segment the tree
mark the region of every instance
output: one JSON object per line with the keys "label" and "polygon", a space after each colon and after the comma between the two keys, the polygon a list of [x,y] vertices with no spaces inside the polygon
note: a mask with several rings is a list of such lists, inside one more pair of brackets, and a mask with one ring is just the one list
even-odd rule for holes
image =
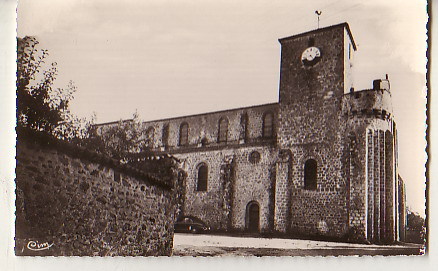
{"label": "tree", "polygon": [[142,124],[138,117],[138,113],[134,113],[132,119],[122,120],[112,124],[102,125],[96,125],[92,124],[89,126],[87,131],[88,137],[84,139],[81,144],[88,148],[118,160],[123,163],[126,163],[132,159],[132,155],[140,153],[145,154],[149,156],[153,154],[148,147],[149,142],[146,141],[145,131],[142,127]]}
{"label": "tree", "polygon": [[87,133],[88,137],[80,140],[79,144],[86,148],[113,158],[123,163],[140,169],[166,181],[171,181],[175,179],[176,175],[176,159],[166,154],[157,154],[152,150],[153,138],[148,134],[149,130],[144,126],[137,113],[134,113],[132,119],[125,120],[121,120],[115,123],[102,125],[90,125]]}
{"label": "tree", "polygon": [[49,51],[37,48],[39,42],[33,37],[27,37],[17,39],[17,126],[22,127],[26,127],[51,134],[61,139],[70,139],[76,137],[83,137],[85,121],[72,115],[69,110],[69,105],[76,88],[71,80],[67,88],[54,88],[54,82],[58,73],[57,64],[56,62],[51,63],[46,70],[42,70]]}
{"label": "tree", "polygon": [[420,243],[420,244],[424,243],[425,233],[426,228],[425,227],[425,221],[423,217],[422,217],[417,213],[416,213],[409,210],[407,212],[407,234],[406,241],[409,242],[416,243]]}
{"label": "tree", "polygon": [[72,81],[66,88],[55,88],[54,84],[58,71],[56,62],[51,63],[47,69],[43,70],[48,54],[47,50],[36,48],[39,43],[34,37],[18,38],[17,55],[17,127],[26,127],[53,135],[59,139],[67,140],[77,145],[82,146],[113,158],[123,163],[132,165],[152,174],[159,175],[158,177],[165,180],[174,180],[175,159],[167,155],[155,155],[151,149],[152,139],[144,128],[136,112],[132,119],[105,126],[94,125],[94,118],[90,121],[78,118],[69,111],[69,104],[76,89]]}

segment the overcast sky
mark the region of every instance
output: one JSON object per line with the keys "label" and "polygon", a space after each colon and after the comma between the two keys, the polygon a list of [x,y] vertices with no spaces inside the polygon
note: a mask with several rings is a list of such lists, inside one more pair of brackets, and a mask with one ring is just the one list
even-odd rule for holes
{"label": "overcast sky", "polygon": [[152,0],[145,1],[83,0],[20,0],[18,10],[18,37],[36,36],[40,42],[41,47],[50,50],[50,60],[57,62],[60,72],[57,82],[58,87],[65,87],[69,80],[73,80],[78,89],[71,107],[73,113],[81,117],[90,117],[95,111],[99,123],[131,117],[136,109],[143,121],[274,102],[278,101],[280,50],[278,39],[284,37],[315,29],[317,25],[316,9],[321,10],[321,27],[348,21],[357,45],[354,67],[355,89],[371,88],[373,79],[384,78],[385,74],[389,74],[394,108],[399,135],[399,168],[407,186],[408,204],[415,211],[424,213],[425,140],[426,8],[425,0],[374,1],[339,0],[335,1],[242,1],[174,1]]}

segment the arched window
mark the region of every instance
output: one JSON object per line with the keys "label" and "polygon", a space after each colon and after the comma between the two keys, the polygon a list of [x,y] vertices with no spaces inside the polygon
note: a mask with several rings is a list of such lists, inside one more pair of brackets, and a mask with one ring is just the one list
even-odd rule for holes
{"label": "arched window", "polygon": [[273,118],[273,114],[270,112],[266,112],[263,118],[263,129],[262,134],[263,132],[263,137],[268,138],[273,137],[273,123],[274,119]]}
{"label": "arched window", "polygon": [[114,181],[120,183],[121,177],[121,176],[120,172],[114,171]]}
{"label": "arched window", "polygon": [[240,139],[244,140],[245,141],[247,139],[248,135],[248,115],[247,113],[243,113],[241,116],[240,122],[241,128],[240,135]]}
{"label": "arched window", "polygon": [[180,126],[179,140],[179,144],[180,146],[184,146],[188,144],[188,124],[185,122],[183,122]]}
{"label": "arched window", "polygon": [[206,164],[202,164],[198,167],[197,186],[197,191],[207,191],[208,175],[208,168]]}
{"label": "arched window", "polygon": [[260,153],[256,151],[254,151],[250,153],[249,158],[250,163],[255,164],[259,163],[259,162],[261,158]]}
{"label": "arched window", "polygon": [[317,163],[314,159],[310,159],[305,162],[304,171],[304,188],[310,190],[316,190],[317,188]]}
{"label": "arched window", "polygon": [[146,131],[146,145],[150,148],[154,147],[153,146],[154,136],[154,129],[151,125]]}
{"label": "arched window", "polygon": [[225,142],[227,141],[228,127],[228,120],[225,118],[221,118],[219,121],[218,138],[218,142]]}
{"label": "arched window", "polygon": [[169,130],[169,126],[168,124],[164,124],[163,126],[162,133],[162,144],[165,148],[166,147],[168,146]]}

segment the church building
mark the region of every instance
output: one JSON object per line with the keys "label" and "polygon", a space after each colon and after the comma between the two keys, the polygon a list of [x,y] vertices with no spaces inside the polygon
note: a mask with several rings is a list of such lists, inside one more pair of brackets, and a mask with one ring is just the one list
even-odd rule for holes
{"label": "church building", "polygon": [[279,102],[215,112],[144,122],[144,127],[153,142],[152,148],[159,153],[171,154],[181,160],[177,183],[179,194],[179,215],[195,216],[205,222],[213,231],[262,233],[292,237],[323,238],[375,243],[391,243],[403,239],[405,221],[404,184],[398,175],[397,160],[397,132],[392,110],[389,78],[373,80],[372,89],[356,90],[353,83],[352,73],[354,54],[357,48],[348,24],[343,23],[279,39],[281,50]]}

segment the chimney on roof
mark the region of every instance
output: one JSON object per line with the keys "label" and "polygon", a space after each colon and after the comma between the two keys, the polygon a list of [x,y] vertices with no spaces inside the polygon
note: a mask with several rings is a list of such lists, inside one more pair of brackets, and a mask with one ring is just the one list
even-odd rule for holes
{"label": "chimney on roof", "polygon": [[390,82],[389,84],[388,74],[386,74],[386,79],[379,79],[373,80],[373,89],[376,90],[385,90],[389,91],[390,89]]}

